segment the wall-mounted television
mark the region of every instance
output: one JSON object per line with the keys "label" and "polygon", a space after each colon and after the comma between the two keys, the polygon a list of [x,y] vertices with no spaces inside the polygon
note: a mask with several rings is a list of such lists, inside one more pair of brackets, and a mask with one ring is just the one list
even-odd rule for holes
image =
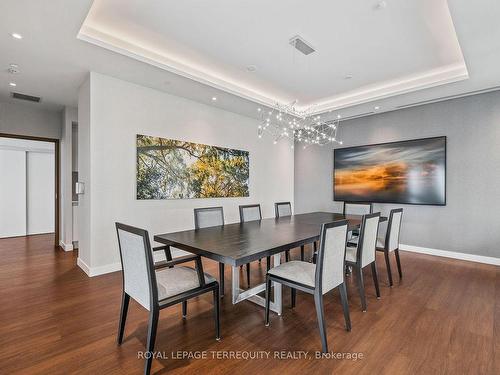
{"label": "wall-mounted television", "polygon": [[361,146],[334,149],[334,200],[339,201],[410,204],[425,205],[446,205],[446,137],[438,137]]}

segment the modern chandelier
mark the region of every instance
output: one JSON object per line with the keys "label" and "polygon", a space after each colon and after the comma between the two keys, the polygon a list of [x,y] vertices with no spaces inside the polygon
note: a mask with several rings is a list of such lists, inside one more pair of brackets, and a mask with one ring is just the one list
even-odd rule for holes
{"label": "modern chandelier", "polygon": [[298,101],[295,101],[287,106],[276,102],[275,106],[266,111],[258,107],[261,122],[258,127],[258,137],[261,138],[265,134],[269,134],[274,140],[275,145],[280,140],[288,140],[292,142],[292,149],[295,142],[302,143],[305,148],[311,145],[318,145],[322,146],[330,144],[343,144],[337,137],[340,121],[340,115],[335,119],[323,120],[320,115],[316,115],[312,113],[312,108],[304,111],[297,110],[295,106]]}

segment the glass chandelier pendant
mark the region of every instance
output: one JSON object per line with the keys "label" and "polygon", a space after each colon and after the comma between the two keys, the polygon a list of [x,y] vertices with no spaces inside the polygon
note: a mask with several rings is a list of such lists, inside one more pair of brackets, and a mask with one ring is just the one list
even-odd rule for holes
{"label": "glass chandelier pendant", "polygon": [[272,109],[265,111],[259,108],[260,118],[260,123],[258,127],[258,137],[261,138],[265,133],[273,137],[275,145],[279,141],[285,139],[292,142],[292,149],[295,142],[302,143],[305,148],[311,145],[343,144],[337,137],[337,132],[339,128],[340,119],[322,120],[320,115],[313,115],[311,109],[304,111],[299,111],[295,109],[296,101],[289,105],[284,105],[277,103]]}

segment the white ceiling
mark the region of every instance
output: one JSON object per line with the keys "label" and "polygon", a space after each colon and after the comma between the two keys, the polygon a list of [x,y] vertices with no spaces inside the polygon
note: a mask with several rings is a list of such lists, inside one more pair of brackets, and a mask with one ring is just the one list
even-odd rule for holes
{"label": "white ceiling", "polygon": [[[0,5],[0,101],[11,101],[9,81],[17,82],[16,91],[42,97],[42,103],[33,105],[58,110],[64,105],[76,105],[78,88],[90,70],[99,72],[256,118],[258,103],[299,100],[302,105],[318,104],[318,110],[333,109],[345,117],[370,112],[377,106],[383,111],[418,102],[500,86],[500,29],[499,24],[500,2],[492,0],[445,0],[388,0],[386,9],[377,9],[377,1],[357,0],[335,1],[276,0],[272,2],[256,1],[183,1],[95,0],[71,0],[38,1],[34,0],[1,0]],[[298,55],[287,42],[294,34],[300,34],[318,50],[308,57]],[[6,71],[10,63],[18,63],[21,73],[13,76]],[[25,37],[21,40],[12,39],[11,32],[18,32]],[[257,70],[253,73],[246,70],[247,65],[257,65]],[[353,79],[345,79],[346,74],[353,74]]]}
{"label": "white ceiling", "polygon": [[[124,54],[264,104],[287,103],[297,100],[300,108],[316,106],[322,111],[344,107],[405,92],[468,78],[467,72],[446,0],[426,0],[390,1],[386,8],[377,7],[373,1],[359,0],[352,1],[258,0],[242,2],[231,0],[208,1],[196,0],[174,2],[133,0],[95,0],[80,32],[79,38]],[[303,36],[317,51],[307,56],[296,51],[288,41],[297,34]],[[258,68],[253,72],[247,71],[250,64]],[[352,79],[344,79],[349,74]]]}

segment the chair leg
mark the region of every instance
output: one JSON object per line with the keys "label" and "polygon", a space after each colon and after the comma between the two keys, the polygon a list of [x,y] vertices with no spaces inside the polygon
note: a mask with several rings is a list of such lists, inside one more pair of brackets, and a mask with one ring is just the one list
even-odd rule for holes
{"label": "chair leg", "polygon": [[350,276],[352,272],[352,267],[347,265],[345,265],[345,274],[346,276]]}
{"label": "chair leg", "polygon": [[247,263],[246,266],[247,282],[247,286],[250,287],[250,263]]}
{"label": "chair leg", "polygon": [[159,310],[156,306],[150,313],[147,342],[147,354],[144,372],[145,375],[149,375],[150,373],[153,356],[158,322]]}
{"label": "chair leg", "polygon": [[367,309],[365,292],[362,268],[360,267],[355,267],[356,269],[356,278],[361,301],[362,311],[366,312]]}
{"label": "chair leg", "polygon": [[285,262],[289,262],[290,260],[290,252],[291,251],[287,250],[285,252]]}
{"label": "chair leg", "polygon": [[313,243],[313,251],[316,252],[317,252],[317,243],[315,240]]}
{"label": "chair leg", "polygon": [[343,310],[345,322],[347,331],[351,331],[351,325],[349,309],[348,302],[347,292],[345,283],[343,283],[339,285],[339,287],[341,302]]}
{"label": "chair leg", "polygon": [[225,272],[225,268],[224,263],[219,263],[219,277],[220,295],[221,299],[224,295],[224,291],[225,285],[224,286]]}
{"label": "chair leg", "polygon": [[266,283],[265,300],[266,298],[265,305],[265,325],[268,326],[269,326],[269,317],[270,303],[270,299],[271,285],[272,281],[270,280],[269,276],[266,276]]}
{"label": "chair leg", "polygon": [[117,341],[118,345],[121,345],[123,338],[128,309],[130,297],[127,293],[123,292],[122,295],[122,302],[120,316],[119,327]]}
{"label": "chair leg", "polygon": [[216,334],[216,340],[220,342],[220,305],[219,290],[219,286],[218,286],[214,288],[213,293],[214,313],[215,328]]}
{"label": "chair leg", "polygon": [[390,288],[391,287],[393,286],[392,274],[391,269],[389,256],[389,252],[388,251],[384,251],[384,254],[386,265],[388,276]]}
{"label": "chair leg", "polygon": [[[164,250],[165,256],[167,261],[172,261],[173,258],[172,257],[170,246],[166,246],[166,248]],[[168,268],[172,268],[175,266],[171,266]]]}
{"label": "chair leg", "polygon": [[293,309],[296,305],[296,290],[295,288],[291,288],[291,306]]}
{"label": "chair leg", "polygon": [[315,304],[317,315],[318,323],[320,334],[322,345],[322,352],[327,354],[328,350],[327,340],[326,333],[326,327],[324,317],[323,301],[323,297],[318,293],[315,293],[314,296]]}
{"label": "chair leg", "polygon": [[378,274],[376,266],[376,262],[375,261],[371,263],[372,275],[374,281],[377,298],[378,299],[380,299],[380,292],[378,278]]}
{"label": "chair leg", "polygon": [[187,301],[182,301],[182,315],[183,319],[186,319],[187,315]]}
{"label": "chair leg", "polygon": [[301,261],[304,261],[305,259],[305,249],[303,244],[300,249],[301,249]]}
{"label": "chair leg", "polygon": [[402,270],[400,260],[399,249],[396,249],[394,250],[397,263],[397,266],[400,279],[402,279]]}
{"label": "chair leg", "polygon": [[269,256],[267,257],[266,258],[266,271],[269,271],[271,268],[271,257]]}

